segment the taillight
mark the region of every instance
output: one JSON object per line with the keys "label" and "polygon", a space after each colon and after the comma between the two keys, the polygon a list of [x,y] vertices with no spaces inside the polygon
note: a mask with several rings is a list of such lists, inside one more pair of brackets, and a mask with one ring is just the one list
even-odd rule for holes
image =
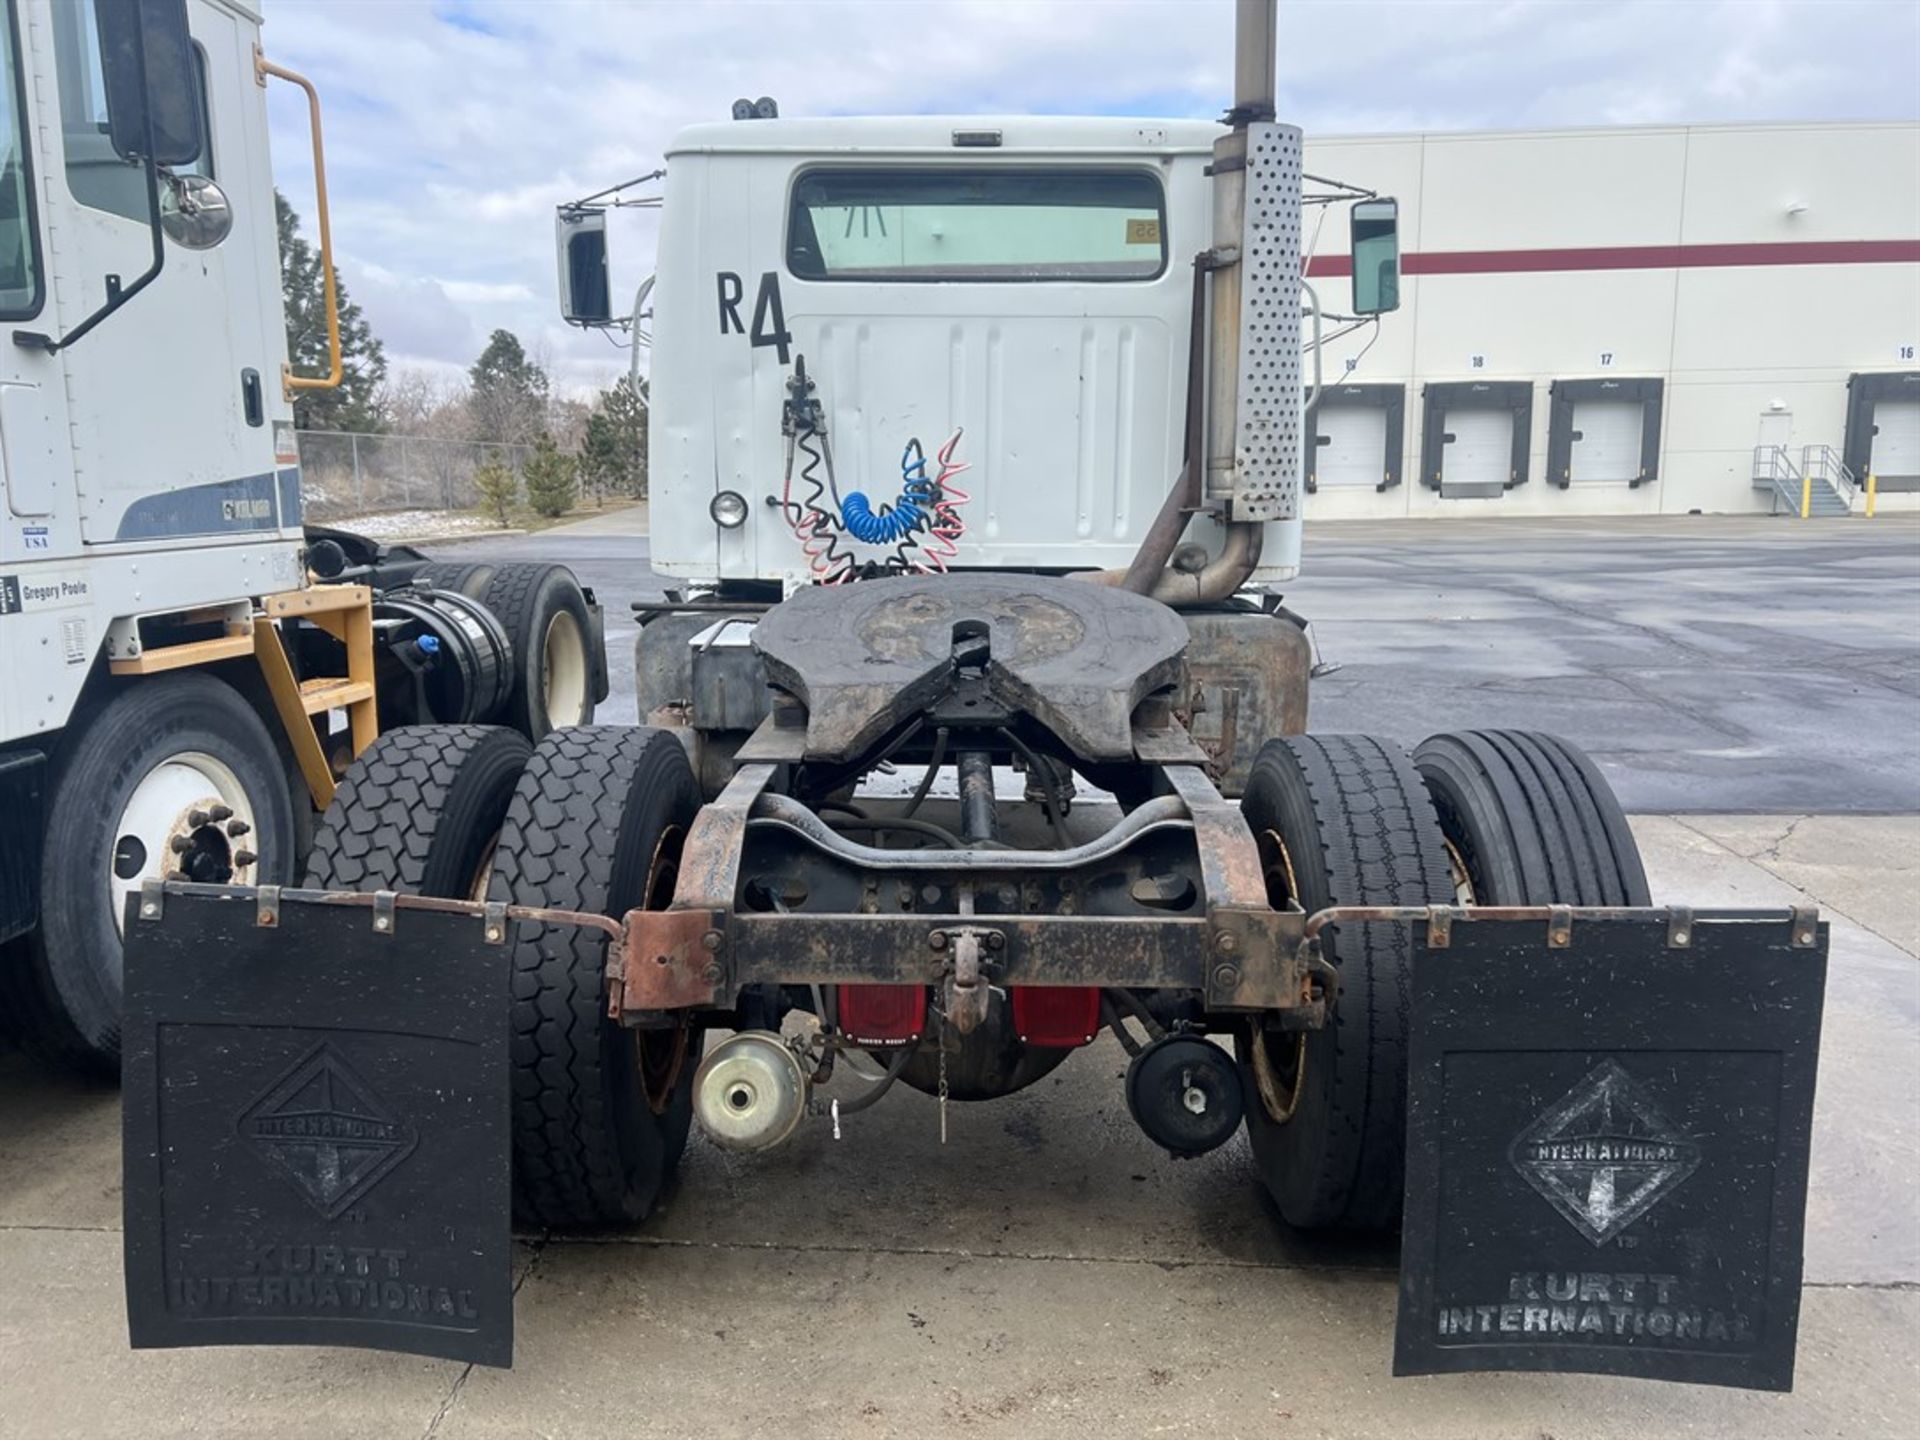
{"label": "taillight", "polygon": [[1016,1034],[1022,1042],[1039,1047],[1076,1047],[1089,1043],[1098,1031],[1101,991],[1096,987],[1047,987],[1015,986],[1010,993]]}
{"label": "taillight", "polygon": [[840,1029],[854,1042],[863,1046],[899,1044],[918,1039],[924,1031],[928,992],[924,986],[860,984],[838,986],[838,1016]]}

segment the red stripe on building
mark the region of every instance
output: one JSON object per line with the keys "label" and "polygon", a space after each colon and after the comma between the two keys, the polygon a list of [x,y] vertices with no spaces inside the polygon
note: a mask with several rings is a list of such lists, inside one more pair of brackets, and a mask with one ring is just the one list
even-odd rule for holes
{"label": "red stripe on building", "polygon": [[[1671,245],[1408,253],[1402,257],[1402,272],[1410,275],[1535,273],[1560,271],[1737,267],[1778,265],[1920,263],[1920,240],[1865,240]],[[1352,262],[1347,255],[1314,256],[1306,271],[1310,277],[1350,275]]]}

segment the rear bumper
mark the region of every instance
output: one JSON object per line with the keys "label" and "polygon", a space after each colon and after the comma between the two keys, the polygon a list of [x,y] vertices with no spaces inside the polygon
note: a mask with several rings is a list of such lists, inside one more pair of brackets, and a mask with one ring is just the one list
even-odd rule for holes
{"label": "rear bumper", "polygon": [[1215,911],[1201,919],[1154,919],[1089,916],[975,915],[750,914],[721,909],[685,908],[628,914],[617,958],[610,958],[610,1011],[627,1021],[679,1009],[731,1008],[738,992],[753,985],[938,984],[949,972],[962,937],[978,940],[989,980],[996,985],[1186,990],[1202,993],[1209,1012],[1300,1011],[1303,1024],[1318,1024],[1319,1001],[1312,977],[1320,963],[1302,912],[1252,908]]}

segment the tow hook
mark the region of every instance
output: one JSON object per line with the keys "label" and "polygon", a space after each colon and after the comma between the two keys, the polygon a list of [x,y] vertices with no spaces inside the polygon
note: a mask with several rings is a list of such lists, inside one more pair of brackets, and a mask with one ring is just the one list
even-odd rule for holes
{"label": "tow hook", "polygon": [[932,931],[928,940],[934,950],[950,950],[952,959],[943,972],[943,1010],[955,1030],[963,1036],[972,1033],[986,1017],[990,1000],[989,963],[982,960],[982,952],[998,952],[1004,948],[1005,938],[1000,930],[971,926],[958,926]]}

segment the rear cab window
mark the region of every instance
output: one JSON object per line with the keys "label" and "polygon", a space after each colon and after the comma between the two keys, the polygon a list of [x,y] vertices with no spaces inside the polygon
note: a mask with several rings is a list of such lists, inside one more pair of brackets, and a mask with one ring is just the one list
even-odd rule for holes
{"label": "rear cab window", "polygon": [[852,166],[808,169],[793,184],[787,227],[787,267],[797,279],[823,281],[946,282],[1147,281],[1159,277],[1166,269],[1165,196],[1157,174],[1127,168],[922,166]]}

